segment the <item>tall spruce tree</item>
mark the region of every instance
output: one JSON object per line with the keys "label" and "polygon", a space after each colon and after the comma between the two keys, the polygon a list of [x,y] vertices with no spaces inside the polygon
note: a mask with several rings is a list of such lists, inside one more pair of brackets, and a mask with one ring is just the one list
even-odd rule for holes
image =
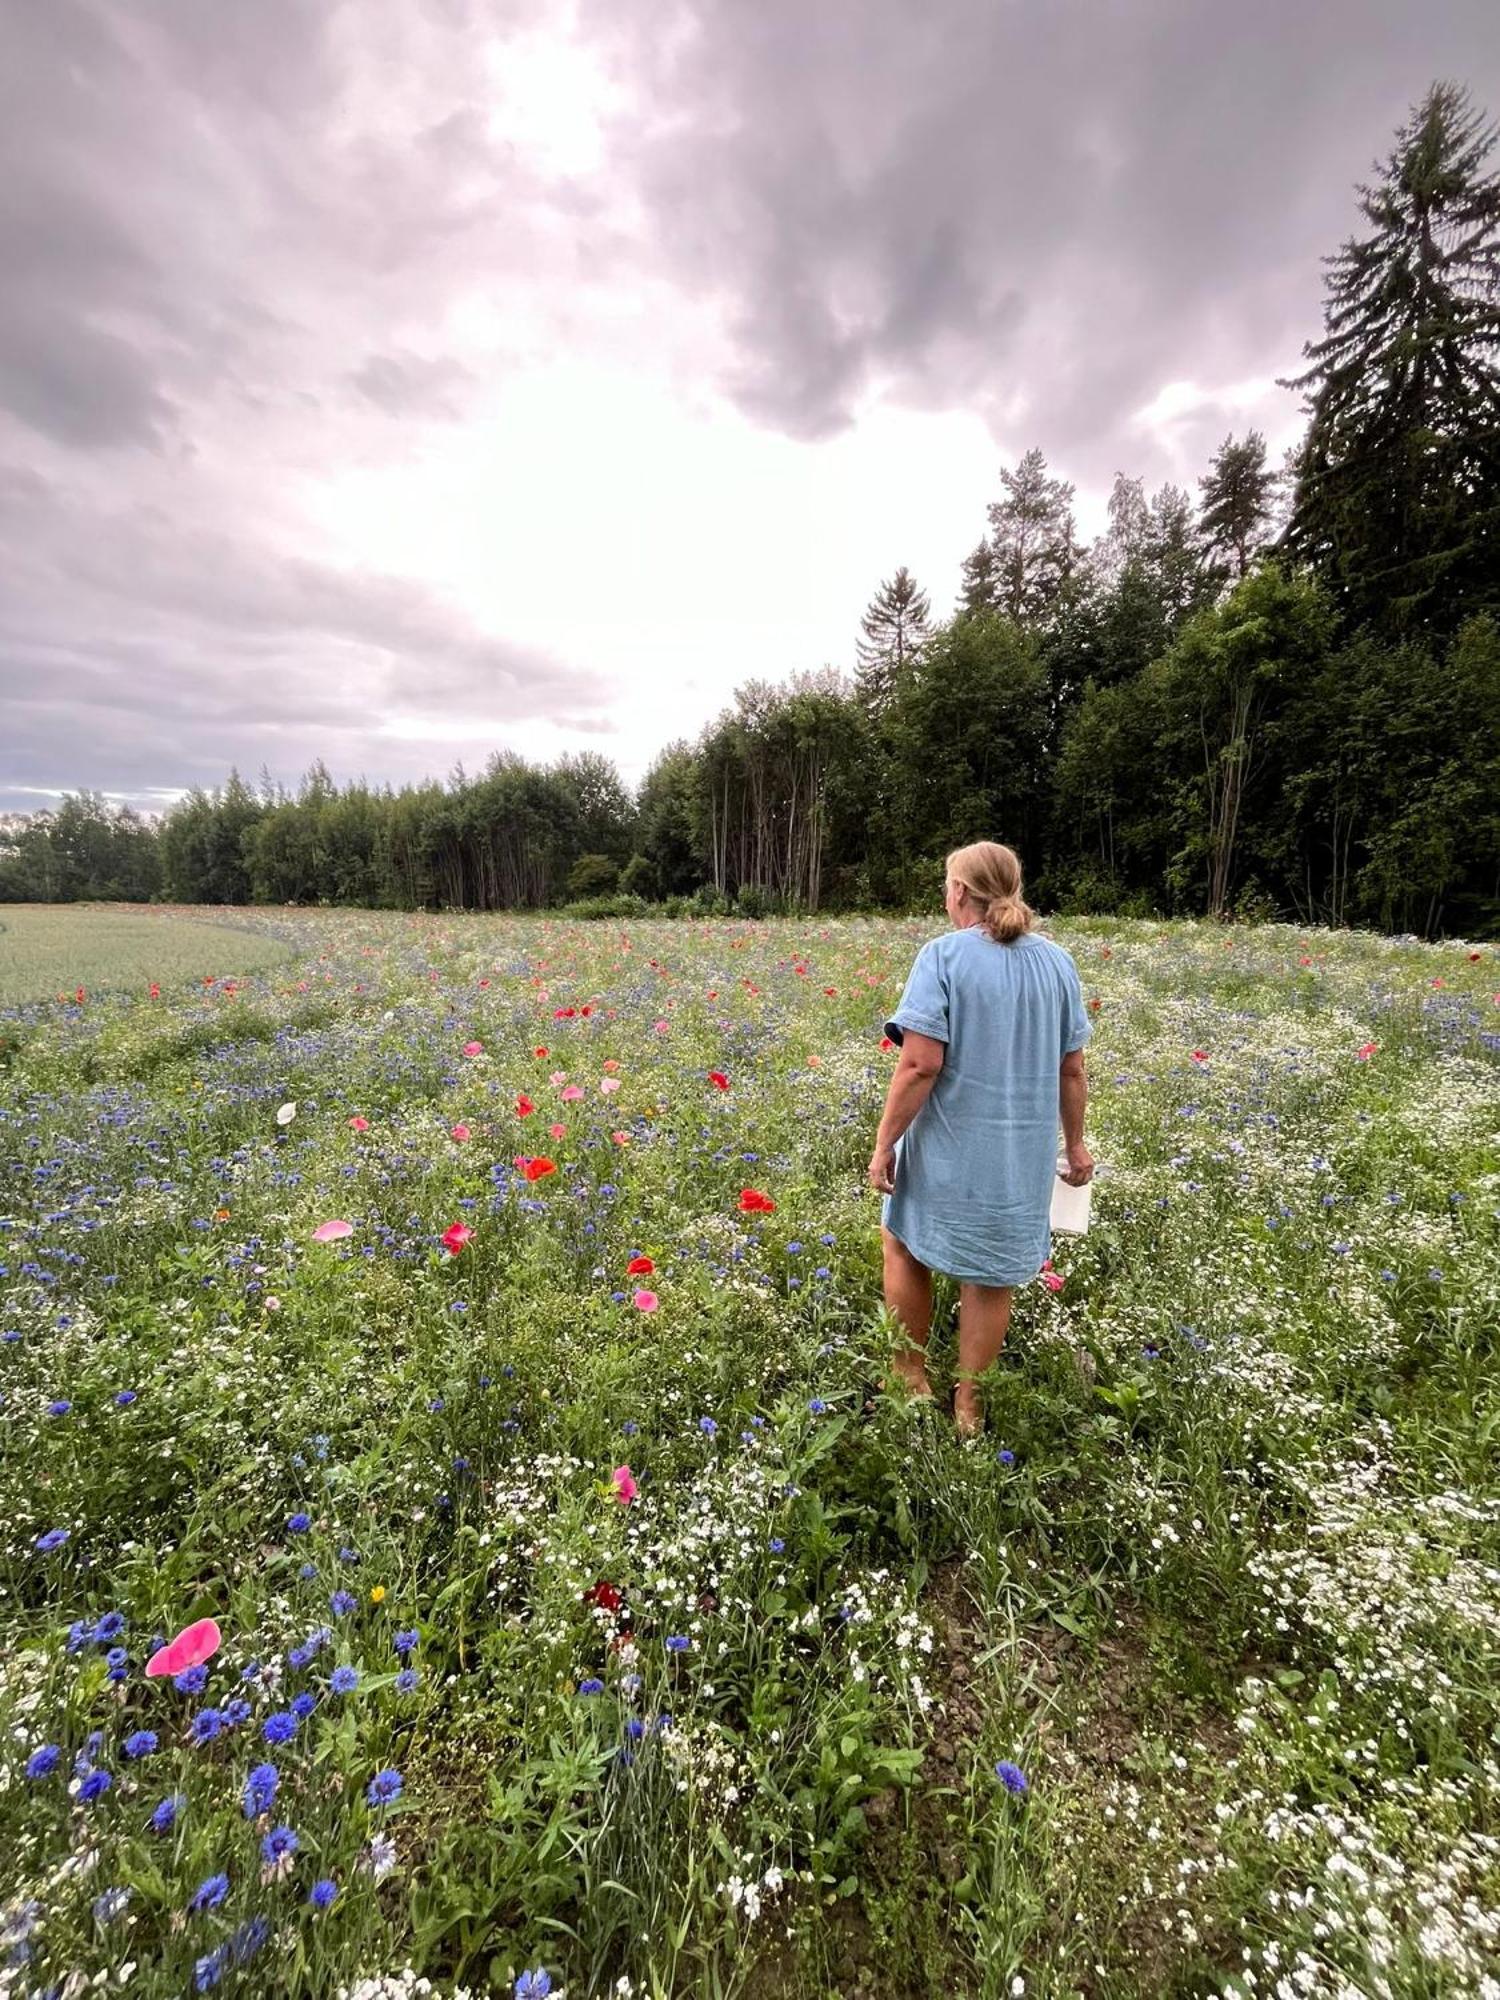
{"label": "tall spruce tree", "polygon": [[1257,549],[1263,544],[1271,517],[1276,476],[1266,465],[1266,438],[1254,429],[1241,441],[1227,435],[1213,461],[1210,472],[1200,479],[1199,531],[1210,560],[1235,582],[1243,578]]}
{"label": "tall spruce tree", "polygon": [[995,608],[1031,630],[1041,626],[1070,578],[1079,555],[1072,509],[1073,485],[1048,476],[1044,455],[1036,448],[1026,453],[1015,472],[1002,472],[1005,497],[988,508],[995,567]]}
{"label": "tall spruce tree", "polygon": [[861,639],[857,642],[856,693],[861,706],[869,717],[878,717],[888,710],[900,679],[912,661],[929,629],[930,602],[903,564],[892,578],[883,582],[861,620]]}
{"label": "tall spruce tree", "polygon": [[993,611],[996,607],[997,573],[995,551],[987,537],[982,539],[962,564],[960,596],[957,615],[976,615]]}
{"label": "tall spruce tree", "polygon": [[1374,231],[1329,258],[1324,337],[1303,349],[1311,367],[1282,386],[1306,390],[1309,422],[1286,545],[1324,574],[1346,619],[1413,635],[1450,632],[1467,616],[1500,604],[1500,177],[1480,171],[1497,135],[1458,85],[1436,83],[1402,128],[1377,186],[1360,185],[1361,209]]}

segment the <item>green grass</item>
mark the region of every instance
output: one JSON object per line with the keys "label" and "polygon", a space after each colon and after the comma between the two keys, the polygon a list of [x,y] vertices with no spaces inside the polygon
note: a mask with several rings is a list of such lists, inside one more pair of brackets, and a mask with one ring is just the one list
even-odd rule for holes
{"label": "green grass", "polygon": [[[979,1447],[961,1446],[942,1407],[954,1370],[953,1286],[937,1285],[930,1410],[869,1393],[891,1350],[867,1161],[890,1069],[879,1026],[932,922],[592,923],[337,912],[247,913],[231,939],[294,955],[265,974],[187,959],[179,979],[21,1010],[0,1108],[0,1950],[27,1951],[35,1991],[131,1973],[142,2000],[206,1989],[397,2000],[421,1974],[441,1997],[509,1994],[528,1969],[572,1995],[1189,2000],[1269,1994],[1485,2000],[1500,1906],[1500,1177],[1496,951],[1297,931],[1113,922],[1061,927],[1094,1009],[1088,1135],[1099,1166],[1090,1234],[1053,1243],[1063,1289],[1021,1288]],[[224,1639],[197,1694],[142,1674],[153,1640],[211,1614]],[[276,1765],[275,1810],[246,1817],[246,1774]],[[283,1825],[299,1845],[270,1870],[261,1843]],[[223,1903],[194,1910],[199,1885],[224,1875]],[[403,1780],[390,1804],[368,1796],[381,1769]],[[741,1212],[746,1185],[775,1199],[768,1215]]]}
{"label": "green grass", "polygon": [[143,993],[153,980],[162,987],[259,971],[290,957],[291,948],[277,937],[239,923],[217,922],[206,912],[76,906],[0,905],[0,1006],[72,998],[81,985],[87,994],[118,991]]}

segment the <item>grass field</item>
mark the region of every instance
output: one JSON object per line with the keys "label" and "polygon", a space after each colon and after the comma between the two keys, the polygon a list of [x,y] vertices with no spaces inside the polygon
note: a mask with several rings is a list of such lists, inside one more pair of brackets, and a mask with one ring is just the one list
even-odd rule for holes
{"label": "grass field", "polygon": [[290,947],[275,936],[223,919],[223,912],[0,904],[0,1005],[72,997],[81,986],[85,995],[106,991],[144,993],[153,981],[164,987],[171,983],[233,976],[265,968],[289,957]]}
{"label": "grass field", "polygon": [[[0,1683],[0,1993],[411,1995],[726,1996],[1493,1997],[1500,1936],[1500,952],[1275,928],[1058,924],[1090,999],[1094,1228],[1053,1244],[1062,1287],[1021,1290],[980,1446],[869,1386],[884,1366],[876,1199],[863,1178],[890,1066],[879,1026],[933,920],[595,926],[531,920],[247,911],[228,935],[171,919],[176,970],[92,952],[89,918],[25,991],[86,984],[88,997],[0,1012]],[[222,1643],[177,1679],[143,1672],[162,1641],[211,1616]],[[951,1291],[940,1286],[933,1378],[952,1380]]]}

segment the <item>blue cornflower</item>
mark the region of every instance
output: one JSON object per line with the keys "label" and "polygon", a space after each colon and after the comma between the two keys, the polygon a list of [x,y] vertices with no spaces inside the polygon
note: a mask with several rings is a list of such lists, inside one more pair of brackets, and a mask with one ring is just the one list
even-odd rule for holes
{"label": "blue cornflower", "polygon": [[415,1691],[419,1683],[420,1676],[417,1670],[408,1667],[401,1670],[395,1678],[395,1687],[399,1693],[407,1694]]}
{"label": "blue cornflower", "polygon": [[190,1909],[194,1914],[219,1908],[226,1898],[229,1887],[229,1879],[226,1873],[220,1872],[207,1877],[195,1891],[190,1901]]}
{"label": "blue cornflower", "polygon": [[691,1642],[687,1636],[675,1635],[666,1637],[665,1642],[666,1649],[673,1652],[681,1652],[688,1649]]}
{"label": "blue cornflower", "polygon": [[419,1645],[420,1635],[416,1629],[398,1630],[393,1637],[393,1648],[399,1656],[406,1657]]}
{"label": "blue cornflower", "polygon": [[1001,1448],[996,1454],[998,1462],[1003,1465],[1012,1465],[1016,1459],[1013,1451],[1007,1448]]}
{"label": "blue cornflower", "polygon": [[159,1739],[156,1732],[149,1730],[135,1731],[125,1739],[122,1747],[125,1755],[133,1759],[139,1759],[149,1755],[156,1751],[159,1745]]}
{"label": "blue cornflower", "polygon": [[116,1610],[102,1614],[94,1629],[94,1638],[101,1643],[111,1643],[125,1631],[126,1621],[123,1615]]}
{"label": "blue cornflower", "polygon": [[172,1830],[185,1803],[185,1795],[173,1794],[163,1799],[152,1812],[149,1823],[154,1832],[163,1833]]}
{"label": "blue cornflower", "polygon": [[290,1827],[282,1826],[272,1830],[265,1835],[261,1843],[262,1860],[268,1866],[274,1866],[295,1853],[300,1845],[298,1837]]}
{"label": "blue cornflower", "polygon": [[53,1774],[60,1762],[60,1749],[56,1746],[45,1743],[32,1752],[25,1765],[25,1775],[30,1780],[41,1780]]}
{"label": "blue cornflower", "polygon": [[108,1889],[95,1899],[92,1906],[92,1912],[96,1922],[103,1927],[123,1914],[129,1903],[132,1891],[128,1886],[121,1886]]}
{"label": "blue cornflower", "polygon": [[250,1703],[241,1697],[233,1697],[223,1707],[222,1711],[225,1727],[238,1727],[250,1718],[252,1711]]}
{"label": "blue cornflower", "polygon": [[34,1544],[37,1551],[45,1554],[53,1552],[65,1544],[70,1539],[70,1530],[58,1527],[47,1531],[36,1537]]}
{"label": "blue cornflower", "polygon": [[86,1645],[93,1643],[95,1634],[93,1625],[88,1620],[77,1620],[70,1627],[65,1648],[69,1654],[79,1651]]}
{"label": "blue cornflower", "polygon": [[298,1725],[298,1717],[289,1711],[278,1711],[267,1717],[262,1729],[263,1739],[274,1745],[288,1742],[295,1736]]}
{"label": "blue cornflower", "polygon": [[193,1743],[199,1746],[217,1739],[224,1731],[226,1724],[223,1712],[214,1706],[195,1713],[190,1724],[190,1736]]}
{"label": "blue cornflower", "polygon": [[199,1664],[186,1669],[173,1677],[173,1685],[175,1690],[181,1693],[191,1695],[200,1693],[207,1684],[208,1670],[206,1665]]}
{"label": "blue cornflower", "polygon": [[820,1415],[827,1411],[828,1406],[825,1400],[817,1396],[809,1400],[808,1406],[809,1414]]}
{"label": "blue cornflower", "polygon": [[996,1775],[1010,1792],[1017,1795],[1026,1793],[1029,1789],[1028,1782],[1024,1774],[1015,1763],[1002,1759],[994,1766]]}
{"label": "blue cornflower", "polygon": [[600,1678],[591,1677],[579,1682],[578,1693],[585,1696],[593,1696],[604,1692],[604,1683]]}
{"label": "blue cornflower", "polygon": [[291,1713],[297,1720],[305,1720],[315,1711],[317,1699],[311,1692],[305,1691],[293,1697],[290,1706]]}
{"label": "blue cornflower", "polygon": [[714,1419],[705,1415],[699,1419],[699,1427],[701,1431],[710,1436],[714,1435],[717,1430],[717,1425]]}
{"label": "blue cornflower", "polygon": [[316,1882],[310,1891],[308,1900],[315,1909],[321,1912],[327,1910],[338,1897],[338,1885],[330,1879],[324,1878]]}
{"label": "blue cornflower", "polygon": [[769,1548],[772,1553],[783,1553],[785,1546],[784,1538],[772,1536],[769,1541]]}
{"label": "blue cornflower", "polygon": [[304,1581],[313,1581],[317,1575],[317,1567],[315,1563],[308,1561],[299,1566],[299,1578]]}
{"label": "blue cornflower", "polygon": [[271,1936],[271,1925],[265,1915],[257,1914],[240,1925],[228,1940],[227,1949],[236,1962],[243,1963],[252,1957],[264,1946]]}
{"label": "blue cornflower", "polygon": [[92,1803],[101,1797],[112,1787],[113,1779],[110,1773],[104,1770],[94,1770],[82,1779],[77,1796],[82,1803]]}
{"label": "blue cornflower", "polygon": [[654,1726],[659,1733],[670,1729],[673,1725],[673,1717],[671,1713],[663,1711],[655,1719]]}
{"label": "blue cornflower", "polygon": [[404,1783],[401,1773],[393,1768],[385,1768],[375,1774],[367,1788],[367,1800],[372,1806],[383,1806],[391,1804],[401,1795]]}
{"label": "blue cornflower", "polygon": [[194,1972],[195,1991],[202,1994],[218,1984],[229,1961],[226,1947],[220,1946],[210,1953],[198,1958],[195,1963]]}
{"label": "blue cornflower", "polygon": [[287,1531],[293,1534],[303,1534],[309,1531],[311,1524],[311,1518],[306,1512],[298,1510],[288,1517],[286,1523]]}
{"label": "blue cornflower", "polygon": [[136,1391],[128,1389],[124,1389],[116,1393],[114,1400],[116,1407],[125,1408],[133,1404],[139,1398]]}
{"label": "blue cornflower", "polygon": [[622,1433],[631,1436],[637,1434],[639,1427],[638,1423],[633,1420],[626,1420],[621,1426]]}
{"label": "blue cornflower", "polygon": [[353,1666],[342,1665],[335,1668],[330,1678],[330,1690],[336,1694],[344,1694],[354,1691],[358,1684],[358,1672]]}
{"label": "blue cornflower", "polygon": [[49,1403],[46,1413],[53,1417],[59,1417],[64,1416],[70,1412],[73,1406],[70,1400],[61,1397]]}
{"label": "blue cornflower", "polygon": [[288,1665],[295,1670],[300,1670],[309,1665],[316,1654],[317,1647],[309,1643],[305,1643],[290,1650],[287,1655]]}
{"label": "blue cornflower", "polygon": [[346,1564],[358,1564],[361,1559],[359,1552],[351,1546],[344,1546],[339,1549],[338,1554],[339,1561]]}
{"label": "blue cornflower", "polygon": [[269,1811],[274,1802],[279,1783],[279,1772],[274,1764],[268,1762],[255,1766],[247,1776],[243,1797],[243,1811],[246,1818],[253,1819]]}
{"label": "blue cornflower", "polygon": [[342,1616],[346,1615],[355,1609],[358,1601],[352,1593],[341,1589],[334,1592],[330,1599],[330,1606],[335,1615]]}
{"label": "blue cornflower", "polygon": [[550,1976],[545,1970],[538,1968],[523,1971],[514,1982],[514,2000],[544,2000],[552,1991]]}

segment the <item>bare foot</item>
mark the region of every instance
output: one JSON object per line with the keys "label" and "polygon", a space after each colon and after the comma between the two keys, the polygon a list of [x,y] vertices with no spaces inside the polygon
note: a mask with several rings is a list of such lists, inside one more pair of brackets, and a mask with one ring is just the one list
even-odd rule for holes
{"label": "bare foot", "polygon": [[974,1438],[980,1436],[984,1428],[984,1414],[982,1401],[976,1389],[962,1384],[955,1389],[954,1407],[955,1427],[958,1436],[965,1438]]}
{"label": "bare foot", "polygon": [[891,1387],[897,1391],[903,1390],[914,1399],[932,1399],[933,1391],[923,1368],[911,1369],[909,1365],[894,1363],[891,1372]]}

